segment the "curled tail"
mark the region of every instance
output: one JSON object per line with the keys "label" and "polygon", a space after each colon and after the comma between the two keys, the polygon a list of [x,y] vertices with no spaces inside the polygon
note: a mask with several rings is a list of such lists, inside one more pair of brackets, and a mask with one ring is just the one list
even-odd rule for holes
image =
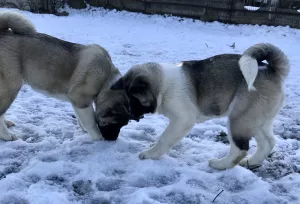
{"label": "curled tail", "polygon": [[257,76],[258,72],[258,63],[265,60],[269,63],[268,67],[269,71],[273,73],[276,76],[283,80],[285,79],[289,72],[289,62],[285,54],[277,47],[271,44],[267,43],[256,44],[256,45],[252,46],[245,51],[239,61],[239,66],[246,81],[248,85],[248,91],[256,90],[253,84]]}
{"label": "curled tail", "polygon": [[0,14],[0,32],[6,31],[9,29],[10,29],[16,34],[32,34],[36,33],[36,30],[33,24],[22,15],[16,12],[6,11],[1,11]]}

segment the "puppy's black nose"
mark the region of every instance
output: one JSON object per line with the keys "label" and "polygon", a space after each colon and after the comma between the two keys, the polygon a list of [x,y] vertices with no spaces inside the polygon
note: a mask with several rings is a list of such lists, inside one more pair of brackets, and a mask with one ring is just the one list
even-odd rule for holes
{"label": "puppy's black nose", "polygon": [[120,130],[122,127],[122,125],[117,124],[113,124],[111,125],[99,126],[100,132],[101,130],[102,135],[105,139],[106,140],[113,141],[117,140],[118,136],[119,136]]}

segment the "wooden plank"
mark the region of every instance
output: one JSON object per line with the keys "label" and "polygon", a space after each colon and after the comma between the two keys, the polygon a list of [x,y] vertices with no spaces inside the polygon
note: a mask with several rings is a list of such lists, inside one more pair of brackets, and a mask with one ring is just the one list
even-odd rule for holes
{"label": "wooden plank", "polygon": [[275,26],[280,25],[284,26],[288,25],[296,28],[300,28],[300,13],[296,11],[284,9],[274,9],[270,12],[269,10],[260,9],[256,11],[249,11],[244,8],[244,2],[241,0],[105,0],[95,0],[93,1],[103,5],[105,1],[104,7],[109,8],[114,8],[119,10],[123,10],[146,13],[147,14],[171,14],[175,16],[188,17],[205,21],[217,21],[226,23],[241,24],[248,24],[271,25]]}
{"label": "wooden plank", "polygon": [[234,0],[139,0],[141,1],[149,3],[149,4],[154,3],[159,4],[157,3],[164,4],[173,5],[177,4],[181,5],[190,6],[209,7],[216,8],[222,8],[227,9],[231,7]]}

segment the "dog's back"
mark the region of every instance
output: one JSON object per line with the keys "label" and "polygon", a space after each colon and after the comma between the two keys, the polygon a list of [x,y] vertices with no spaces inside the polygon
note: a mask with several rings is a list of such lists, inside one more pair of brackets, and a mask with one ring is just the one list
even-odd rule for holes
{"label": "dog's back", "polygon": [[186,76],[187,76],[190,83],[189,89],[192,93],[191,96],[193,96],[194,102],[202,113],[203,115],[208,116],[219,116],[223,115],[227,112],[228,108],[232,101],[237,91],[241,84],[245,84],[243,77],[238,65],[238,61],[242,55],[230,54],[225,54],[223,55],[217,55],[207,59],[202,60],[188,61],[184,61],[182,65],[182,69]]}
{"label": "dog's back", "polygon": [[82,46],[61,40],[44,34],[38,33],[32,23],[20,14],[15,12],[0,12],[0,67],[1,71],[5,76],[9,73],[17,79],[21,78],[33,87],[42,90],[51,88],[50,92],[62,92],[62,89],[67,89],[67,84],[75,68],[78,61],[78,56],[77,54]]}
{"label": "dog's back", "polygon": [[[265,59],[254,59],[258,68],[258,62],[261,69],[257,69],[257,73],[254,77],[255,80],[251,79],[257,91],[252,91],[252,88],[248,88],[248,81],[241,70],[243,68],[251,71],[252,65],[248,68],[242,67],[238,64],[246,58],[244,56],[236,54],[223,54],[221,55],[217,55],[207,59],[195,61],[187,61],[183,62],[182,69],[188,78],[188,80],[191,84],[190,88],[193,96],[195,96],[194,100],[202,114],[206,116],[222,116],[228,113],[230,106],[236,99],[243,99],[243,103],[238,104],[239,108],[247,109],[250,105],[263,96],[270,99],[270,100],[282,94],[282,82],[281,78],[285,78],[285,75],[279,72],[284,72],[289,68],[284,68],[276,72],[274,71],[281,63],[285,65],[285,58],[281,58],[282,62],[276,64],[272,63],[266,64],[261,61]],[[257,54],[257,49],[252,52]],[[255,74],[255,71],[250,72]]]}
{"label": "dog's back", "polygon": [[[71,81],[73,76],[82,78],[89,72],[99,72],[99,70],[110,72],[112,67],[112,63],[109,55],[105,49],[97,45],[83,45],[69,42],[44,34],[37,32],[32,24],[20,14],[11,12],[4,12],[0,14],[0,68],[4,74],[10,73],[19,79],[21,79],[37,90],[43,90],[50,94],[56,95],[67,94],[72,83]],[[97,83],[104,83],[107,79],[103,75],[98,75]],[[85,70],[87,66],[92,67],[93,70]]]}

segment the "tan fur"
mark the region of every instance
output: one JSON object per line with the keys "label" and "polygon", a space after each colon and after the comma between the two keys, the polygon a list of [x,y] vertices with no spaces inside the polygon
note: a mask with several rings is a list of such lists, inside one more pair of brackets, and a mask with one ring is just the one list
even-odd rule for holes
{"label": "tan fur", "polygon": [[[20,14],[8,12],[2,12],[0,15],[0,103],[0,116],[3,116],[14,100],[23,83],[27,83],[34,89],[46,94],[72,103],[79,121],[85,130],[96,140],[103,139],[97,123],[92,105],[96,100],[96,112],[102,114],[107,112],[109,108],[115,106],[115,104],[127,104],[128,102],[125,94],[120,96],[120,92],[110,90],[109,85],[115,81],[120,75],[119,71],[115,68],[107,51],[99,45],[84,45],[68,42],[43,34],[36,32],[34,26]],[[0,139],[10,140],[15,139],[8,135],[8,131],[4,125],[4,116],[0,123]],[[121,124],[128,122],[128,112],[126,108],[121,112],[125,117]],[[96,119],[102,122],[108,119],[104,116]],[[110,122],[115,123],[119,122],[114,115],[110,116],[116,120]],[[110,92],[106,96],[100,93],[107,91]]]}

